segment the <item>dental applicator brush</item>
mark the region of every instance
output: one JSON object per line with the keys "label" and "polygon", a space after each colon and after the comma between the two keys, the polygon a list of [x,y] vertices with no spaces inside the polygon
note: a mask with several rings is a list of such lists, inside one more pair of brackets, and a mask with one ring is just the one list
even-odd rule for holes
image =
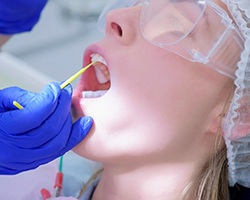
{"label": "dental applicator brush", "polygon": [[91,63],[80,70],[76,73],[70,77],[60,85],[61,89],[65,88],[66,86],[72,82],[83,73],[95,63],[93,62]]}
{"label": "dental applicator brush", "polygon": [[[82,74],[95,63],[93,62],[91,63],[80,70],[76,73],[70,77],[60,85],[60,88],[63,89],[77,78]],[[22,110],[23,108],[24,107],[17,102],[18,101],[13,101],[13,105],[19,109]]]}

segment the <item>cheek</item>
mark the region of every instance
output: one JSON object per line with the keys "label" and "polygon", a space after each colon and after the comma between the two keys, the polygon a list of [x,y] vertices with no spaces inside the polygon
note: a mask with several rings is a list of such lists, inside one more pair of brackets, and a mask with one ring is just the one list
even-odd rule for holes
{"label": "cheek", "polygon": [[113,163],[117,164],[119,162],[120,164],[124,163],[140,161],[149,159],[156,156],[162,156],[166,155],[166,147],[169,146],[171,137],[167,137],[166,130],[164,130],[165,135],[154,132],[149,132],[144,130],[140,130],[140,128],[134,128],[131,132],[127,132],[120,131],[119,134],[114,134],[106,135],[106,137],[100,136],[99,133],[96,133],[90,137],[83,141],[73,149],[77,153],[86,158],[100,162],[112,164]]}
{"label": "cheek", "polygon": [[[155,91],[156,92],[160,91],[169,80],[169,76],[173,77],[180,73],[174,68],[179,68],[174,65],[180,63],[179,57],[167,51],[148,43],[140,46],[144,47],[140,49],[134,49],[130,51],[130,55],[128,60],[127,60],[114,70],[114,87],[118,86],[123,88],[129,92],[132,96],[141,94],[143,97],[153,96]],[[119,63],[121,59],[117,58],[114,63]],[[136,98],[133,99],[136,100]]]}

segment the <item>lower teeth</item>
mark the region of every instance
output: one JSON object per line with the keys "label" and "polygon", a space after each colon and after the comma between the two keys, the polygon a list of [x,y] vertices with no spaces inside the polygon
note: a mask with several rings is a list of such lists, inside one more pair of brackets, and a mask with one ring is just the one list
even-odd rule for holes
{"label": "lower teeth", "polygon": [[83,91],[82,94],[83,98],[97,98],[102,96],[108,91],[106,90],[101,90],[97,91]]}

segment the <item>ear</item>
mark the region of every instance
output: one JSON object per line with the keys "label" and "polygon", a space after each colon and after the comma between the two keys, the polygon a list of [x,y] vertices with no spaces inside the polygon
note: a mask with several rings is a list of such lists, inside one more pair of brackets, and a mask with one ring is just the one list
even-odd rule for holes
{"label": "ear", "polygon": [[228,108],[230,104],[229,97],[230,96],[226,95],[222,97],[221,97],[217,103],[214,107],[211,112],[211,118],[209,126],[209,133],[218,134],[223,135],[222,127],[222,123],[227,111],[228,111],[229,108]]}
{"label": "ear", "polygon": [[217,113],[217,115],[214,115],[214,116],[211,121],[210,123],[209,132],[211,134],[222,134],[220,135],[224,134],[222,132],[222,121],[225,114],[221,113]]}
{"label": "ear", "polygon": [[211,120],[209,126],[209,132],[215,134],[220,134],[222,137],[223,135],[222,124],[225,116],[228,111],[231,101],[231,99],[233,95],[234,87],[234,83],[232,82],[228,82],[225,86],[224,90],[221,92],[220,96],[212,109],[211,114]]}

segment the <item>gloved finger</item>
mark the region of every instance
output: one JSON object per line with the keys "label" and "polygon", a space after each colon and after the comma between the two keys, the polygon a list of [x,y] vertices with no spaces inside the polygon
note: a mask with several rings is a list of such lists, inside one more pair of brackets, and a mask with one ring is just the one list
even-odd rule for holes
{"label": "gloved finger", "polygon": [[[58,150],[58,145],[63,145],[65,140],[67,139],[70,133],[72,125],[72,119],[70,115],[70,102],[71,98],[70,96],[66,96],[66,97],[60,99],[58,106],[56,110],[41,126],[34,130],[32,130],[32,133],[21,137],[21,140],[26,148],[36,148],[40,146],[43,146],[48,145],[51,140],[53,140],[55,144],[52,144],[53,149],[51,149],[52,152],[54,148],[55,149]],[[32,138],[33,142],[31,143],[26,142],[25,138]],[[61,96],[65,96],[63,94],[64,92],[63,91]],[[58,140],[54,139],[58,137]],[[19,140],[20,142],[20,137]]]}
{"label": "gloved finger", "polygon": [[59,155],[63,155],[64,154],[68,151],[70,150],[78,144],[86,137],[89,132],[91,128],[93,123],[93,119],[91,118],[92,117],[87,116],[83,117],[78,120],[73,124],[70,136],[65,146],[59,153]]}
{"label": "gloved finger", "polygon": [[[8,171],[9,174],[16,174],[25,170],[29,169],[33,169],[43,164],[45,164],[57,158],[67,152],[85,138],[91,127],[93,122],[92,118],[87,116],[80,119],[75,123],[73,128],[69,137],[64,138],[65,141],[63,143],[62,140],[61,135],[59,135],[45,145],[40,147],[37,149],[17,149],[16,146],[12,146],[8,143],[0,146],[0,149],[15,149],[15,151],[7,151],[3,159],[7,162],[3,163],[6,165],[1,165],[0,168],[4,168],[5,173]],[[13,163],[13,159],[8,160],[10,157],[13,158],[14,155],[16,158]],[[6,166],[17,166],[10,169]],[[64,132],[60,133],[64,135]],[[67,123],[65,123],[67,128]],[[13,156],[12,153],[15,152]],[[65,131],[68,132],[68,130]],[[69,121],[71,120],[66,120]]]}
{"label": "gloved finger", "polygon": [[[38,127],[30,131],[20,134],[14,134],[8,135],[8,140],[14,144],[19,148],[34,149],[42,146],[47,143],[54,138],[64,130],[64,134],[61,135],[61,140],[64,141],[63,137],[69,138],[68,137],[69,133],[70,134],[72,123],[70,112],[71,101],[72,89],[69,88],[68,90],[62,90],[61,94],[58,100],[58,105],[55,111]],[[62,142],[57,141],[61,146]],[[68,128],[67,133],[64,129]],[[66,121],[68,123],[66,127],[65,126]]]}
{"label": "gloved finger", "polygon": [[20,157],[24,157],[21,159],[22,158],[17,158],[16,162],[28,162],[28,161],[32,162],[32,165],[44,164],[64,154],[68,151],[70,150],[83,140],[91,129],[93,122],[92,118],[88,116],[85,116],[77,121],[73,126],[70,133],[68,123],[70,123],[69,117],[62,132],[54,138],[44,145],[37,149],[27,149],[25,155],[28,155],[25,157],[21,156],[24,153],[20,153]]}
{"label": "gloved finger", "polygon": [[[15,151],[10,151],[6,153],[5,161],[13,162],[12,165],[16,164],[20,165],[19,171],[23,169],[21,166],[25,167],[25,165],[33,166],[37,166],[43,164],[44,164],[60,156],[61,155],[60,153],[62,149],[66,146],[68,141],[71,134],[71,130],[72,122],[70,114],[69,114],[63,127],[59,134],[58,134],[53,138],[45,143],[41,143],[41,145],[36,147],[33,145],[35,141],[36,144],[40,143],[31,137],[30,137],[28,141],[22,141],[18,144],[16,144],[9,140],[9,144],[7,144],[7,148],[10,149],[15,149]],[[7,158],[11,158],[15,157],[16,158],[14,162],[10,160]],[[16,152],[14,156],[12,152]],[[0,149],[2,148],[1,146]]]}
{"label": "gloved finger", "polygon": [[[14,145],[3,138],[5,140],[0,141],[0,152],[2,152],[0,155],[0,160],[5,161],[0,163],[0,171],[3,171],[5,175],[6,174],[16,174],[22,171],[23,170],[27,170],[29,161],[27,161],[30,155],[28,154],[32,151],[35,151],[31,149],[27,150],[28,149],[22,149],[18,148]],[[38,166],[37,164],[36,168]]]}
{"label": "gloved finger", "polygon": [[60,86],[58,83],[52,83],[48,85],[46,85],[46,86],[42,92],[34,97],[24,109],[4,113],[1,117],[5,119],[0,121],[0,129],[4,131],[4,132],[16,134],[26,132],[41,125],[54,111],[57,106],[58,101],[58,97],[61,93]]}
{"label": "gloved finger", "polygon": [[[58,136],[48,146],[52,148],[52,147],[56,147],[59,151],[56,151],[52,149],[48,149],[49,152],[55,152],[55,154],[51,154],[51,156],[43,159],[44,164],[59,157],[63,155],[74,147],[82,141],[86,136],[89,132],[91,128],[93,123],[93,119],[91,117],[87,116],[86,116],[82,118],[81,118],[76,122],[74,124],[72,128],[71,133],[68,138],[68,139],[63,142],[61,146],[60,146],[55,146],[59,144],[57,141],[57,144],[52,144],[56,141],[60,140],[62,139]],[[62,148],[61,149],[61,150],[58,149]]]}
{"label": "gloved finger", "polygon": [[3,166],[0,166],[0,174],[3,175],[14,175],[20,173],[20,171],[16,169],[11,168]]}
{"label": "gloved finger", "polygon": [[71,99],[72,93],[72,87],[69,85],[65,88],[62,90],[61,91],[60,84],[58,83],[53,82],[45,87],[43,91],[39,94],[41,95],[37,95],[35,99],[26,106],[26,108],[31,111],[29,112],[35,111],[40,114],[39,115],[38,117],[47,115],[46,119],[53,111],[54,113],[55,108],[57,105],[59,100],[62,99],[66,98],[66,102],[70,105],[71,101],[68,101],[70,96],[70,100]]}
{"label": "gloved finger", "polygon": [[53,82],[45,86],[45,87],[39,95],[35,95],[37,96],[26,106],[24,110],[28,112],[29,114],[34,113],[39,115],[35,115],[31,118],[35,117],[34,121],[44,121],[55,109],[57,105],[58,101],[58,97],[59,97],[61,92],[60,85],[57,83]]}
{"label": "gloved finger", "polygon": [[0,112],[5,112],[11,110],[16,110],[17,108],[13,105],[13,101],[16,101],[20,103],[21,105],[26,106],[28,103],[36,94],[20,88],[18,87],[10,87],[2,90],[0,90]]}

